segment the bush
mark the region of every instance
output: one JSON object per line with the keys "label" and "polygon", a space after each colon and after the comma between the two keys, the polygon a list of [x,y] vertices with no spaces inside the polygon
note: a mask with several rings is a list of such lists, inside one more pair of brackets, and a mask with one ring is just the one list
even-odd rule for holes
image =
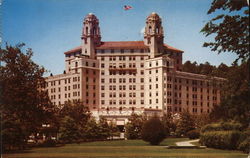
{"label": "bush", "polygon": [[57,143],[56,140],[48,139],[44,141],[41,145],[41,146],[46,147],[55,147]]}
{"label": "bush", "polygon": [[187,132],[186,136],[187,135],[189,139],[196,139],[200,137],[200,131],[197,129],[193,129],[195,130],[192,130],[188,132]]}
{"label": "bush", "polygon": [[201,129],[201,131],[202,133],[212,131],[223,131],[227,130],[225,131],[230,130],[241,130],[242,126],[242,124],[235,122],[222,122],[220,123],[209,124],[205,126]]}
{"label": "bush", "polygon": [[221,149],[236,149],[238,145],[240,142],[240,138],[244,137],[243,136],[243,133],[239,131],[211,131],[203,133],[202,132],[200,139],[201,144],[208,146],[206,147],[211,147]]}
{"label": "bush", "polygon": [[152,118],[145,122],[145,123],[142,129],[142,138],[143,140],[148,142],[152,145],[157,145],[166,137],[166,133],[164,127],[164,126],[161,121],[156,117],[154,117]]}
{"label": "bush", "polygon": [[239,144],[238,149],[244,152],[245,153],[249,153],[250,151],[250,137],[247,138]]}

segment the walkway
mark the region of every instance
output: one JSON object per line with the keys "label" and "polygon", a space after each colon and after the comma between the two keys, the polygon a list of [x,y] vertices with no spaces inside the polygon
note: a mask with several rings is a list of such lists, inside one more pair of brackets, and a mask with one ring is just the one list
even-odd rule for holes
{"label": "walkway", "polygon": [[196,146],[190,143],[194,142],[198,142],[200,140],[198,139],[194,139],[196,140],[192,140],[186,141],[176,142],[176,145],[179,146]]}

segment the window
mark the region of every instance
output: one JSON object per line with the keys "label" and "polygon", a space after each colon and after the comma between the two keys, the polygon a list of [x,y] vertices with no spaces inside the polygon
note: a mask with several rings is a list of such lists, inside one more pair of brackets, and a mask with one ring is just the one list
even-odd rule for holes
{"label": "window", "polygon": [[101,80],[101,83],[105,83],[105,79],[103,77]]}
{"label": "window", "polygon": [[144,97],[144,93],[141,93],[141,97]]}

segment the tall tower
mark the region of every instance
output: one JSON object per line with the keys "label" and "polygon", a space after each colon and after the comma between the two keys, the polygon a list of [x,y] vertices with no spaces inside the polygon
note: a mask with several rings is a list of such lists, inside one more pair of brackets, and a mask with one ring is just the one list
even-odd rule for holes
{"label": "tall tower", "polygon": [[146,20],[146,24],[144,36],[144,41],[145,45],[149,46],[150,48],[150,58],[154,58],[157,54],[163,53],[163,41],[164,37],[163,32],[163,28],[161,24],[161,19],[157,13],[156,15],[155,11],[148,16]]}
{"label": "tall tower", "polygon": [[95,58],[95,46],[100,45],[101,41],[101,37],[99,25],[99,21],[95,15],[91,13],[89,13],[84,19],[83,24],[82,37],[81,35],[82,43],[82,54],[85,55],[89,56],[91,58]]}

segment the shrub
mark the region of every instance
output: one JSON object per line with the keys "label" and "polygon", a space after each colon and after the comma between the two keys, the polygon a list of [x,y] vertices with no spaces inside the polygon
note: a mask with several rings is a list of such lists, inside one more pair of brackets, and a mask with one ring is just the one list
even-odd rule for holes
{"label": "shrub", "polygon": [[238,149],[244,152],[245,153],[249,153],[250,151],[250,137],[247,138],[239,144]]}
{"label": "shrub", "polygon": [[242,126],[242,124],[235,122],[222,122],[220,123],[209,124],[205,126],[201,129],[201,131],[202,133],[212,131],[220,131],[235,130],[241,130]]}
{"label": "shrub", "polygon": [[210,147],[222,149],[236,149],[239,143],[241,137],[243,137],[243,133],[239,131],[211,131],[203,133],[202,132],[200,139],[201,144],[205,145],[208,147]]}
{"label": "shrub", "polygon": [[142,129],[142,138],[143,140],[148,142],[152,145],[157,145],[166,137],[166,133],[164,127],[164,126],[161,121],[156,117],[154,117],[152,118],[145,122],[145,123]]}
{"label": "shrub", "polygon": [[56,140],[48,139],[44,141],[41,145],[41,146],[46,147],[55,147],[57,143]]}
{"label": "shrub", "polygon": [[189,139],[196,139],[200,137],[200,131],[197,129],[193,129],[195,130],[192,130],[188,132],[187,132],[186,136],[187,135]]}

